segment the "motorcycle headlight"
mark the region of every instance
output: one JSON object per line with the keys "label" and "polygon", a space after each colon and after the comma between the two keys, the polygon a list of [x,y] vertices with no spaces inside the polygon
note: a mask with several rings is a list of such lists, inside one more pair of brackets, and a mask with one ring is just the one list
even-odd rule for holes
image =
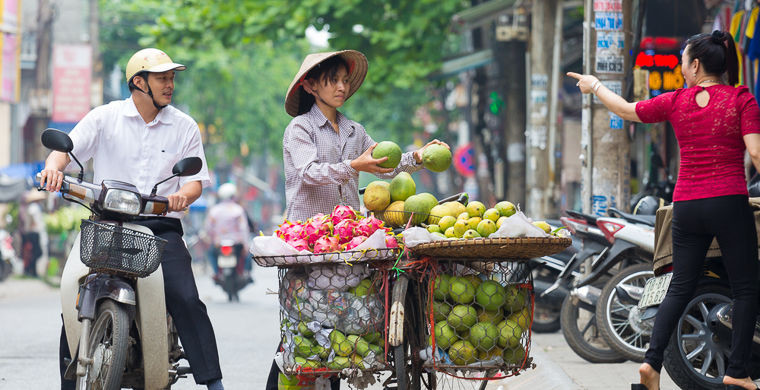
{"label": "motorcycle headlight", "polygon": [[141,210],[141,200],[140,195],[134,192],[118,189],[108,189],[105,195],[103,206],[105,210],[132,215],[139,215]]}

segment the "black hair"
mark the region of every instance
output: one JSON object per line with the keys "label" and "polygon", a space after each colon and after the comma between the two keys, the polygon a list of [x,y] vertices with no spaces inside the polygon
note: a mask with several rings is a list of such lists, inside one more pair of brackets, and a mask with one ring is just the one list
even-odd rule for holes
{"label": "black hair", "polygon": [[[332,83],[340,67],[343,66],[348,72],[350,69],[347,62],[341,55],[336,55],[323,61],[314,67],[305,75],[304,80],[309,79],[325,83]],[[304,90],[303,86],[299,86],[298,90],[299,96],[299,102],[298,115],[308,112],[311,108],[315,101],[314,96]]]}
{"label": "black hair", "polygon": [[[698,59],[708,74],[712,74],[720,76],[727,72],[729,85],[736,85],[738,82],[738,62],[736,49],[733,37],[730,33],[722,31],[716,30],[711,33],[704,33],[695,35],[691,37],[685,42],[689,49],[688,55],[690,61]],[[688,64],[682,64],[683,67]]]}
{"label": "black hair", "polygon": [[134,78],[139,76],[140,77],[144,79],[147,84],[148,78],[148,74],[151,72],[144,71],[140,71],[133,75],[130,79],[128,83],[128,87],[130,92],[131,92],[135,90],[140,90],[134,83]]}

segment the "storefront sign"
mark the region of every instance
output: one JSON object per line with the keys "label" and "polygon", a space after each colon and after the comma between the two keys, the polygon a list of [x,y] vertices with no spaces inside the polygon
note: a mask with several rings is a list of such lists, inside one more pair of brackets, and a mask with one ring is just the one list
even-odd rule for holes
{"label": "storefront sign", "polygon": [[53,52],[53,100],[52,121],[73,123],[82,119],[90,109],[90,90],[92,67],[92,50],[90,45],[73,45],[55,45]]}

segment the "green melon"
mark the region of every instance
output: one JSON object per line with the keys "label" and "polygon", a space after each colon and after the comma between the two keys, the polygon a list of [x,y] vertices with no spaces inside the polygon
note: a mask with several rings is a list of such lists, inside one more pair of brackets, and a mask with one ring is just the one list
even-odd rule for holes
{"label": "green melon", "polygon": [[375,159],[379,159],[385,157],[389,158],[385,161],[377,165],[384,168],[396,168],[400,162],[402,153],[401,148],[395,143],[391,141],[382,141],[375,147],[372,153],[372,157]]}
{"label": "green melon", "polygon": [[404,201],[408,198],[416,193],[416,185],[410,174],[406,172],[401,172],[391,180],[389,187],[391,202]]}

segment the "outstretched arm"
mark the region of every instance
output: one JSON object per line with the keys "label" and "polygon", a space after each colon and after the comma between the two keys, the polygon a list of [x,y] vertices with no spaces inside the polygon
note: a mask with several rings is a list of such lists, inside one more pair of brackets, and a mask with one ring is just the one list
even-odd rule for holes
{"label": "outstretched arm", "polygon": [[583,75],[568,71],[567,75],[578,80],[577,85],[582,93],[594,93],[605,106],[611,111],[625,120],[638,122],[642,122],[636,112],[636,103],[632,103],[628,102],[623,98],[607,88],[593,75]]}

